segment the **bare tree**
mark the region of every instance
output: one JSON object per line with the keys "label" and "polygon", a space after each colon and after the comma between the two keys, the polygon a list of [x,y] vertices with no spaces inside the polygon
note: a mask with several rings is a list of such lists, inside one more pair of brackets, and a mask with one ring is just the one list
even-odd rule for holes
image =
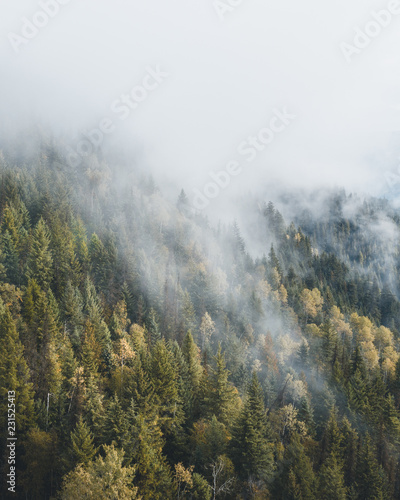
{"label": "bare tree", "polygon": [[209,465],[209,467],[212,471],[213,482],[211,487],[213,492],[213,500],[215,500],[219,494],[224,493],[228,493],[231,489],[233,485],[234,481],[234,477],[230,477],[221,484],[219,484],[222,474],[226,467],[226,462],[223,456],[219,456],[214,462]]}

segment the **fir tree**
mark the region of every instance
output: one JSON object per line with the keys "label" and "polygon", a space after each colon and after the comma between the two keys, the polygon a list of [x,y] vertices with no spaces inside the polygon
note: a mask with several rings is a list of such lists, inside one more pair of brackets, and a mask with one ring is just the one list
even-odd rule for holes
{"label": "fir tree", "polygon": [[71,432],[71,452],[73,457],[74,465],[81,464],[85,466],[92,460],[95,455],[97,451],[94,445],[94,440],[93,436],[88,427],[82,418],[80,417],[73,432]]}
{"label": "fir tree", "polygon": [[6,429],[6,423],[8,403],[8,396],[12,397],[15,407],[16,428],[20,437],[34,424],[35,418],[34,412],[33,391],[29,375],[28,367],[24,357],[24,350],[19,338],[15,323],[8,308],[0,300],[0,392],[1,398],[0,403],[1,417],[1,437],[4,438],[4,429]]}
{"label": "fir tree", "polygon": [[229,372],[226,367],[225,357],[221,349],[220,345],[217,354],[214,358],[214,364],[208,377],[204,402],[206,411],[209,416],[215,415],[219,421],[228,426],[232,420],[232,416],[236,413],[238,406],[239,399],[237,391],[229,381]]}
{"label": "fir tree", "polygon": [[28,278],[35,280],[43,290],[47,290],[49,287],[53,277],[53,259],[50,247],[50,234],[47,226],[42,217],[38,222],[33,232],[30,252],[27,264],[28,268],[27,273]]}
{"label": "fir tree", "polygon": [[247,480],[254,478],[268,481],[271,477],[274,466],[270,426],[266,416],[263,400],[262,389],[254,372],[247,391],[247,395],[242,412],[233,430],[232,445],[232,457],[236,470],[240,477]]}

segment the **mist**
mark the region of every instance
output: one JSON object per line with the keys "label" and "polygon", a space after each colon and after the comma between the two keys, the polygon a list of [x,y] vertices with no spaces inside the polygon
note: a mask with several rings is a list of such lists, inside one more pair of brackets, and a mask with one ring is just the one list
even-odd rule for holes
{"label": "mist", "polygon": [[[397,170],[397,134],[400,130],[400,106],[398,95],[400,80],[398,48],[400,15],[387,12],[390,6],[395,13],[399,11],[396,2],[356,1],[349,3],[341,0],[329,6],[316,0],[275,2],[259,0],[194,2],[150,0],[146,2],[66,1],[4,1],[0,8],[0,56],[2,63],[0,111],[2,118],[1,135],[17,134],[26,127],[41,126],[64,139],[67,154],[88,152],[78,141],[90,137],[89,150],[124,150],[129,163],[154,174],[165,191],[175,196],[183,186],[193,203],[197,195],[206,191],[206,202],[198,202],[196,207],[223,216],[240,193],[260,191],[271,184],[311,188],[334,185],[377,195],[391,192],[383,173]],[[370,31],[375,34],[356,47],[354,41],[358,26],[364,33],[370,22],[375,22]],[[277,113],[290,115],[289,123],[273,122],[279,132],[266,132]],[[206,188],[220,171],[226,172],[230,164],[235,174],[220,175],[220,186]],[[123,104],[122,100],[133,92],[138,101]],[[264,129],[264,142],[250,143]]]}

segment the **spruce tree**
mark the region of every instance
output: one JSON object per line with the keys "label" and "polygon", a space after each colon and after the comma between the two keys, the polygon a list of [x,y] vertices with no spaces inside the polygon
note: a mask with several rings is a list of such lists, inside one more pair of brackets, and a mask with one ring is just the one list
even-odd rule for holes
{"label": "spruce tree", "polygon": [[357,475],[356,479],[358,491],[359,499],[366,500],[384,499],[385,476],[382,468],[379,464],[376,457],[376,449],[369,434],[367,434],[363,444],[360,449],[358,459]]}
{"label": "spruce tree", "polygon": [[307,455],[298,435],[294,435],[291,442],[287,447],[284,453],[283,462],[283,469],[280,476],[274,486],[276,497],[280,499],[301,500],[319,500],[316,494],[316,490],[317,482],[315,474],[312,467],[311,461]]}
{"label": "spruce tree", "polygon": [[92,434],[90,430],[84,420],[80,417],[74,429],[71,433],[71,452],[73,457],[74,467],[78,464],[86,465],[92,460],[95,455],[97,451],[94,445],[94,439]]}
{"label": "spruce tree", "polygon": [[30,380],[28,367],[24,357],[24,350],[19,338],[15,323],[7,306],[4,306],[0,298],[0,397],[0,401],[1,437],[4,438],[4,430],[7,428],[6,423],[8,403],[8,396],[13,397],[15,408],[16,428],[18,431],[18,436],[22,437],[27,430],[35,421],[33,394],[32,384]]}
{"label": "spruce tree", "polygon": [[156,343],[151,353],[149,369],[149,373],[150,379],[154,388],[155,403],[157,406],[162,430],[168,434],[172,431],[172,428],[182,423],[183,417],[178,389],[178,374],[174,362],[173,355],[163,339]]}
{"label": "spruce tree", "polygon": [[326,460],[321,468],[319,475],[319,491],[318,498],[321,500],[347,500],[347,490],[345,486],[342,468],[337,458],[336,453],[332,452]]}
{"label": "spruce tree", "polygon": [[50,234],[47,226],[42,217],[38,222],[33,232],[31,244],[27,265],[28,266],[27,273],[28,278],[35,280],[40,287],[44,290],[48,290],[53,277],[53,258],[50,246]]}
{"label": "spruce tree", "polygon": [[225,357],[219,344],[217,355],[213,358],[214,364],[208,377],[204,402],[206,413],[210,416],[215,415],[219,421],[229,426],[232,421],[232,417],[237,412],[239,399],[237,390],[228,380],[230,374],[226,367]]}
{"label": "spruce tree", "polygon": [[254,478],[266,481],[270,479],[274,468],[273,449],[271,442],[271,432],[269,423],[266,414],[263,399],[262,389],[255,373],[253,373],[247,392],[246,400],[239,418],[232,432],[231,453],[233,462],[237,472],[242,479],[248,480]]}

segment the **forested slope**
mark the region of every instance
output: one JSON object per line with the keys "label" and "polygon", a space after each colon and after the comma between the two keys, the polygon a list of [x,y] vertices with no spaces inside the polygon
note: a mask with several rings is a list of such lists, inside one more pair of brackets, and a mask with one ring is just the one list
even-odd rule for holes
{"label": "forested slope", "polygon": [[[23,157],[8,152],[1,158],[0,199],[0,409],[2,450],[6,450],[7,391],[15,391],[17,450],[17,498],[44,498],[241,499],[399,499],[400,395],[398,268],[399,215],[383,200],[361,199],[341,193],[326,194],[326,213],[319,217],[300,205],[293,220],[286,220],[270,201],[252,202],[247,215],[265,246],[264,255],[255,256],[237,223],[213,225],[192,209],[183,190],[174,206],[166,200],[151,177],[142,177],[92,156],[76,169],[69,167],[56,147],[43,144],[39,153]],[[2,455],[3,478],[8,471],[7,451]],[[3,497],[7,498],[7,485],[2,481]]]}

